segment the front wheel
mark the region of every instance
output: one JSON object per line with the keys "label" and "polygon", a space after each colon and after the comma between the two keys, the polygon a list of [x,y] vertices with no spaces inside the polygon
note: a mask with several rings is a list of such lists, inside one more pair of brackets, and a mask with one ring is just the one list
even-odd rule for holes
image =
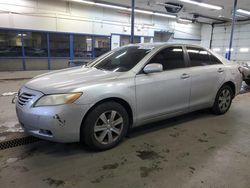
{"label": "front wheel", "polygon": [[217,94],[214,104],[212,108],[212,112],[217,115],[225,114],[229,109],[231,105],[233,97],[233,92],[230,86],[226,85],[225,85],[221,87]]}
{"label": "front wheel", "polygon": [[129,119],[128,114],[124,107],[118,103],[114,102],[105,102],[97,106],[88,114],[81,130],[81,138],[84,142],[88,146],[93,149],[100,150],[104,150],[109,149],[119,144],[125,136],[127,132],[129,124]]}

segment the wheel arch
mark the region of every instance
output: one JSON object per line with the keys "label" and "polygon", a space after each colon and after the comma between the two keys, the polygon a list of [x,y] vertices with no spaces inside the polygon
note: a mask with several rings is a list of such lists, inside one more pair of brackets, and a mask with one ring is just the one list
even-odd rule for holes
{"label": "wheel arch", "polygon": [[225,85],[227,85],[232,89],[233,93],[233,99],[235,96],[236,92],[236,88],[235,84],[231,81],[228,81],[224,83],[221,87]]}
{"label": "wheel arch", "polygon": [[130,104],[125,100],[121,98],[117,97],[108,97],[110,98],[106,98],[101,100],[97,102],[87,111],[82,120],[80,130],[80,138],[81,140],[81,135],[82,129],[84,126],[84,122],[85,122],[88,115],[95,107],[103,103],[108,102],[116,102],[123,106],[127,112],[129,117],[129,128],[131,128],[133,124],[134,120],[133,117],[134,119],[133,111]]}

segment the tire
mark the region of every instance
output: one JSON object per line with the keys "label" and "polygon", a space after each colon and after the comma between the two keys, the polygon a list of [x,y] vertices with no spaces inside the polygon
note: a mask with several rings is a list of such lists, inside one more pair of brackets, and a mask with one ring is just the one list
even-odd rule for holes
{"label": "tire", "polygon": [[116,102],[104,102],[95,107],[87,116],[82,126],[81,133],[81,140],[90,148],[96,150],[105,150],[110,149],[118,145],[122,141],[126,134],[129,126],[129,119],[128,114],[125,108],[120,104]]}
{"label": "tire", "polygon": [[229,109],[231,105],[233,97],[233,93],[232,88],[228,85],[223,85],[219,90],[216,96],[214,104],[212,108],[212,113],[213,113],[217,115],[221,115],[226,113]]}
{"label": "tire", "polygon": [[249,87],[250,85],[250,80],[245,80],[245,82]]}

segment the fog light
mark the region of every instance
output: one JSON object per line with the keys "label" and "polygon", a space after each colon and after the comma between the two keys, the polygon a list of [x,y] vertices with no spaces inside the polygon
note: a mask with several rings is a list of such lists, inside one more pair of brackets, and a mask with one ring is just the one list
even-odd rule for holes
{"label": "fog light", "polygon": [[47,136],[52,136],[52,132],[48,130],[46,130],[40,129],[39,132],[40,134],[49,135]]}

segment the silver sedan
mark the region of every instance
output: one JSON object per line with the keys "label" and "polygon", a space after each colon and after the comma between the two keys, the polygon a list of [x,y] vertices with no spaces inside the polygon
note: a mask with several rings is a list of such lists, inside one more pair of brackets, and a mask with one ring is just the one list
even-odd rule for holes
{"label": "silver sedan", "polygon": [[112,148],[122,141],[129,128],[164,119],[205,108],[210,108],[213,113],[218,115],[226,113],[229,109],[233,98],[239,93],[242,80],[242,76],[236,64],[231,63],[209,50],[196,45],[174,44],[136,44],[119,48],[105,54],[94,61],[84,66],[55,71],[36,77],[20,88],[16,105],[16,111],[20,123],[29,134],[44,139],[59,142],[83,142],[92,148],[102,150]]}

